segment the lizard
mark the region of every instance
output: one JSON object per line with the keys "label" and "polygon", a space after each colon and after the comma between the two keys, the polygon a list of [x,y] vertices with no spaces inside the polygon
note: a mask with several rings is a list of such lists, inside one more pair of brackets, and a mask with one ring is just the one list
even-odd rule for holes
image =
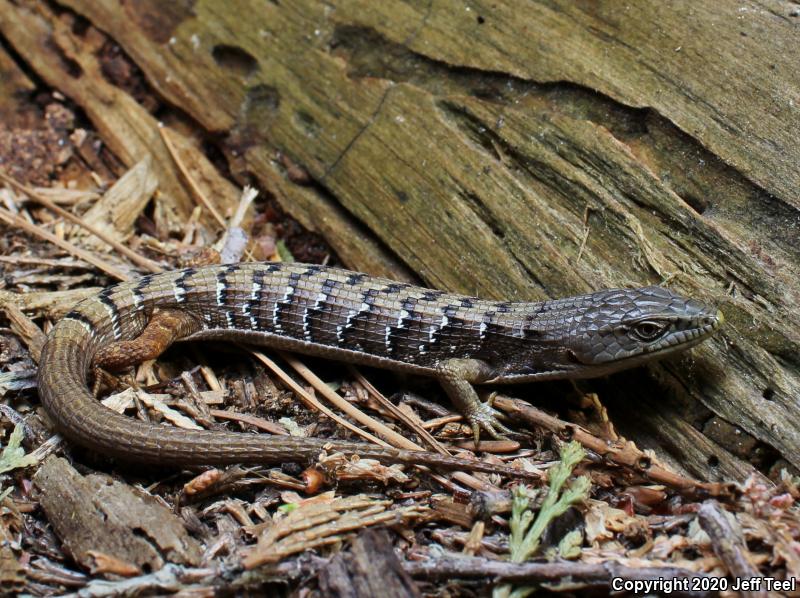
{"label": "lizard", "polygon": [[686,349],[705,340],[724,322],[722,311],[656,286],[631,289],[609,289],[569,298],[538,302],[493,301],[435,290],[346,270],[313,264],[268,262],[209,266],[148,275],[137,280],[116,284],[81,302],[58,322],[47,338],[39,365],[38,386],[44,407],[60,431],[73,442],[122,459],[178,465],[210,465],[234,463],[276,463],[311,459],[327,448],[383,461],[525,475],[521,470],[427,452],[396,449],[349,441],[260,435],[234,432],[181,429],[138,421],[104,407],[89,389],[90,376],[99,369],[114,371],[158,356],[175,341],[210,339],[247,342],[352,363],[435,377],[472,428],[477,441],[481,429],[496,437],[507,431],[490,405],[480,401],[475,386],[552,379],[588,378],[605,375]]}

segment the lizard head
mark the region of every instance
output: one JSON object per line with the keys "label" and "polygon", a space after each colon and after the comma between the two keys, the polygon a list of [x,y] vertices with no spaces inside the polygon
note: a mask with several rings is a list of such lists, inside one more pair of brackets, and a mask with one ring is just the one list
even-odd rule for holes
{"label": "lizard head", "polygon": [[549,301],[539,305],[531,318],[530,326],[524,329],[524,348],[514,347],[512,355],[507,355],[492,382],[518,382],[545,379],[598,377],[635,366],[693,346],[708,338],[725,321],[720,311],[695,300],[685,298],[661,287],[647,287],[634,289],[611,289],[572,298]]}
{"label": "lizard head", "polygon": [[565,344],[565,359],[576,377],[590,377],[609,373],[634,366],[695,345],[709,337],[725,321],[722,312],[695,300],[685,298],[661,287],[646,287],[637,289],[612,289],[585,296],[584,307],[578,307],[578,315],[573,322],[574,332]]}

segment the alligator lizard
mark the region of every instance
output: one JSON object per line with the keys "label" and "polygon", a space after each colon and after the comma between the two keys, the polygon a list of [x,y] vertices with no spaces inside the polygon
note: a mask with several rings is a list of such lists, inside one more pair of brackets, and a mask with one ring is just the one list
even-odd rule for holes
{"label": "alligator lizard", "polygon": [[74,442],[119,458],[182,465],[237,463],[271,463],[312,459],[325,448],[385,461],[490,471],[501,470],[497,466],[418,451],[405,451],[355,442],[180,429],[137,421],[106,408],[94,398],[87,385],[94,367],[112,370],[158,356],[173,340],[216,339],[253,343],[360,364],[436,377],[477,434],[481,427],[494,436],[503,429],[490,406],[480,402],[473,385],[511,383],[544,379],[596,377],[695,345],[709,336],[722,322],[722,312],[658,287],[606,290],[577,297],[537,303],[481,300],[320,265],[277,263],[244,263],[174,271],[116,285],[82,302],[55,326],[42,353],[38,382],[44,406],[64,435]]}

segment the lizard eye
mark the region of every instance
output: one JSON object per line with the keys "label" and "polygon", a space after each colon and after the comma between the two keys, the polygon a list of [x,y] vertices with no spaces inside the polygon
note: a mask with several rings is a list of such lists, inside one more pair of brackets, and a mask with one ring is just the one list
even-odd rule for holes
{"label": "lizard eye", "polygon": [[636,337],[643,341],[650,341],[654,340],[660,336],[666,328],[666,325],[655,321],[641,321],[633,327],[632,331]]}

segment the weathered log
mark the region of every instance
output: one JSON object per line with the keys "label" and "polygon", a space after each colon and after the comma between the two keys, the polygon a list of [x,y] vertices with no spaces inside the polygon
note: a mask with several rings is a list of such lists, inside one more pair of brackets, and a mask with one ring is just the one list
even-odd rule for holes
{"label": "weathered log", "polygon": [[[529,2],[372,2],[365,0],[265,2],[119,3],[108,0],[60,0],[65,12],[0,0],[0,32],[39,76],[81,105],[124,163],[130,165],[155,146],[144,141],[149,115],[137,116],[136,147],[126,147],[113,127],[127,111],[142,112],[127,95],[101,78],[95,63],[96,36],[72,27],[76,13],[117,42],[141,70],[156,93],[221,142],[234,172],[250,174],[304,225],[323,234],[348,265],[376,273],[419,278],[432,285],[492,297],[535,300],[609,286],[665,283],[677,290],[720,305],[728,321],[721,334],[690,354],[651,368],[651,378],[626,373],[601,386],[624,435],[650,446],[667,446],[674,462],[707,479],[751,472],[750,455],[734,452],[740,429],[754,439],[749,446],[772,455],[757,464],[766,471],[777,455],[800,467],[800,282],[800,203],[797,199],[800,119],[800,45],[793,43],[798,16],[790,6],[763,2],[640,2],[621,8],[619,3]],[[698,455],[697,433],[709,422],[726,422],[734,433],[712,436],[728,448],[705,460]],[[169,193],[186,193],[169,176],[161,184]]]}

